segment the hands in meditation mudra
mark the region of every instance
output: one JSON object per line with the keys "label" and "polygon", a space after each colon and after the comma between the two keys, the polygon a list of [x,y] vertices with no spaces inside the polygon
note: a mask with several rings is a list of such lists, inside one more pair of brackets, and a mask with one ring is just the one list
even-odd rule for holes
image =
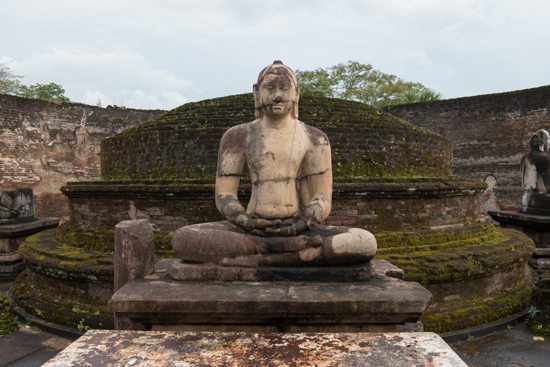
{"label": "hands in meditation mudra", "polygon": [[[331,211],[332,186],[331,151],[329,141],[323,132],[298,120],[299,87],[293,71],[278,61],[262,70],[253,88],[255,101],[255,120],[229,129],[222,137],[218,157],[215,198],[217,208],[228,221],[189,225],[175,231],[172,241],[173,249],[186,263],[210,263],[226,266],[253,267],[269,267],[342,266],[368,263],[376,253],[377,245],[375,237],[366,230],[346,227],[321,225]],[[246,211],[238,199],[237,192],[245,163],[250,171],[252,187],[251,198]]]}

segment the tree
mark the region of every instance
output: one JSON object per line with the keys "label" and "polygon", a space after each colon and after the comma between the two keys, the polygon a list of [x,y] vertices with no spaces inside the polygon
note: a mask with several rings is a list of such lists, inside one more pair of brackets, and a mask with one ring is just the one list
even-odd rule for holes
{"label": "tree", "polygon": [[38,83],[33,85],[27,86],[24,85],[18,80],[24,77],[13,74],[7,64],[8,63],[0,63],[0,93],[9,94],[25,97],[41,99],[60,102],[70,102],[70,99],[64,95],[65,91],[61,86],[55,83],[43,84]]}
{"label": "tree", "polygon": [[18,75],[13,74],[7,65],[7,63],[0,63],[0,93],[9,94],[17,94],[20,90],[22,86],[19,80],[23,77]]}
{"label": "tree", "polygon": [[442,94],[431,89],[427,88],[420,91],[411,90],[407,90],[401,93],[400,93],[399,97],[402,103],[414,103],[431,101],[442,100]]}
{"label": "tree", "polygon": [[48,84],[42,84],[38,83],[30,86],[23,86],[23,87],[18,95],[30,98],[34,98],[53,101],[60,102],[70,102],[70,99],[64,95],[65,91],[61,86],[53,82]]}
{"label": "tree", "polygon": [[319,68],[313,71],[304,71],[296,70],[297,79],[301,89],[301,93],[310,94],[328,97],[334,97],[363,102],[378,107],[383,107],[389,105],[403,103],[399,95],[406,91],[420,91],[428,89],[421,84],[405,81],[395,75],[387,74],[375,69],[369,64],[364,64],[354,61],[349,61],[345,64],[341,63],[337,65],[326,68]]}

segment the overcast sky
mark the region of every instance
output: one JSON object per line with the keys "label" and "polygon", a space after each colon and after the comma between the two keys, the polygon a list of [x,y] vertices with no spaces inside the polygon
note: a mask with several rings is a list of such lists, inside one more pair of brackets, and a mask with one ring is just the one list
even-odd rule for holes
{"label": "overcast sky", "polygon": [[277,58],[293,69],[308,70],[330,66],[350,60],[371,64],[382,72],[394,74],[406,80],[418,82],[443,93],[444,98],[450,98],[531,88],[550,84],[550,1],[546,0],[272,0],[133,0],[129,1],[115,0],[0,0],[0,57],[16,73],[25,77],[21,82],[28,84],[55,82],[63,86],[72,101],[95,104],[99,97],[104,106],[115,103],[134,108],[153,109],[171,109],[187,102],[241,93],[250,92],[260,70]]}

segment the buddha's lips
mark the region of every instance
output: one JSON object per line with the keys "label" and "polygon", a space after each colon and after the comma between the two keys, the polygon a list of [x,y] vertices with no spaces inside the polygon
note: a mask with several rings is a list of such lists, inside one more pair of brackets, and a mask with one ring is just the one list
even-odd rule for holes
{"label": "buddha's lips", "polygon": [[296,101],[292,100],[288,100],[279,102],[275,103],[269,104],[264,104],[260,105],[260,108],[264,108],[278,106],[283,106],[284,103],[290,102],[294,104],[296,104]]}

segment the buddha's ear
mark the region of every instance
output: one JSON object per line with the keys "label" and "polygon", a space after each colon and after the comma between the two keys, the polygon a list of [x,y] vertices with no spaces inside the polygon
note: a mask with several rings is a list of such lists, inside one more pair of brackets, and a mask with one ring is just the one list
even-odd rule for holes
{"label": "buddha's ear", "polygon": [[298,114],[299,108],[299,107],[300,89],[299,84],[296,89],[296,100],[293,107],[293,117],[297,119],[299,118],[299,112]]}
{"label": "buddha's ear", "polygon": [[254,103],[255,111],[255,118],[258,119],[262,117],[261,105],[259,99],[258,83],[257,85],[256,82],[253,86]]}

